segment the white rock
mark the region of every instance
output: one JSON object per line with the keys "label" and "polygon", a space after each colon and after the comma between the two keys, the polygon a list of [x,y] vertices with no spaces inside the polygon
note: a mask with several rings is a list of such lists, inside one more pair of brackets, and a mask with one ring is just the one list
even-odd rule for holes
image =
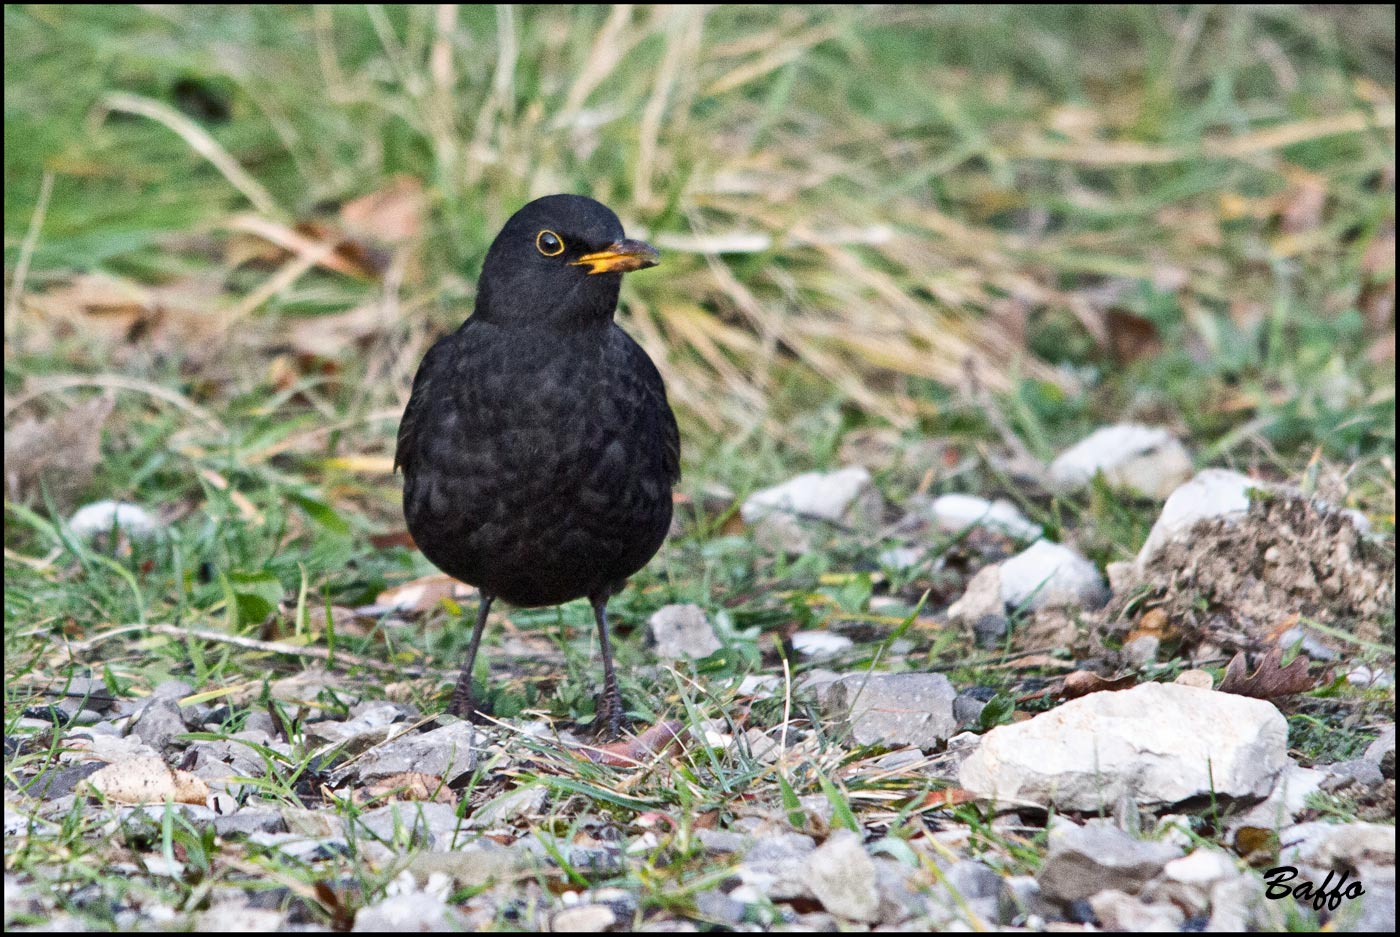
{"label": "white rock", "polygon": [[1222,798],[1266,796],[1287,764],[1287,723],[1276,707],[1265,701],[1173,684],[1146,683],[1125,691],[1093,693],[1023,722],[993,728],[960,767],[961,786],[981,797],[1069,810],[1110,811],[1126,797],[1142,806],[1169,805],[1213,793]]}
{"label": "white rock", "polygon": [[1365,822],[1337,824],[1316,821],[1293,825],[1280,832],[1280,864],[1303,865],[1322,870],[1349,868],[1355,869],[1369,865],[1394,867],[1396,856],[1396,831],[1393,825]]}
{"label": "white rock", "polygon": [[1190,455],[1180,441],[1166,429],[1129,423],[1103,427],[1061,454],[1049,466],[1048,477],[1052,486],[1061,491],[1072,491],[1084,487],[1101,471],[1110,487],[1150,498],[1164,498],[1191,476],[1193,467]]}
{"label": "white rock", "polygon": [[845,636],[823,631],[804,631],[792,635],[792,646],[802,656],[817,659],[823,659],[833,657],[853,647],[853,640]]}
{"label": "white rock", "polygon": [[1108,931],[1119,932],[1177,932],[1184,921],[1186,915],[1171,903],[1148,903],[1124,892],[1110,888],[1099,892],[1088,899],[1090,905],[1103,928]]}
{"label": "white rock", "polygon": [[717,651],[723,646],[714,631],[703,609],[693,604],[671,604],[658,609],[649,620],[649,627],[654,641],[657,655],[663,659],[703,658]]}
{"label": "white rock", "polygon": [[929,510],[935,525],[942,531],[956,533],[974,525],[996,529],[1016,539],[1033,540],[1041,535],[1042,528],[1028,520],[1015,504],[1003,499],[992,501],[967,494],[947,494],[934,499]]}
{"label": "white rock", "polygon": [[1005,604],[1002,598],[1000,565],[996,564],[982,568],[969,582],[964,594],[948,608],[946,613],[949,619],[956,622],[974,623],[986,615],[1002,615],[1005,610]]}
{"label": "white rock", "polygon": [[67,522],[76,536],[86,540],[111,532],[114,527],[133,540],[143,540],[153,538],[164,526],[157,518],[139,505],[111,500],[104,500],[86,505],[78,509]]}
{"label": "white rock", "polygon": [[921,562],[925,554],[924,550],[902,546],[888,549],[880,553],[877,558],[881,566],[892,570],[901,571],[915,567]]}
{"label": "white rock", "polygon": [[842,521],[848,510],[863,494],[873,490],[871,475],[863,466],[853,466],[830,472],[810,472],[799,475],[779,485],[753,493],[743,502],[741,514],[745,522],[751,524],[774,512],[793,514],[803,517],[838,522]]}
{"label": "white rock", "polygon": [[836,916],[854,921],[873,922],[879,918],[879,895],[877,889],[875,866],[856,835],[848,830],[842,829],[834,832],[823,845],[807,857],[805,869],[808,886],[827,911]]}
{"label": "white rock", "polygon": [[1141,571],[1162,547],[1177,537],[1185,535],[1196,522],[1210,518],[1223,517],[1239,520],[1247,513],[1249,506],[1249,490],[1263,485],[1237,472],[1221,469],[1205,469],[1171,493],[1137,557],[1136,566]]}
{"label": "white rock", "polygon": [[1300,766],[1290,758],[1267,798],[1247,811],[1231,817],[1227,827],[1231,831],[1244,827],[1254,827],[1272,830],[1278,830],[1291,824],[1296,816],[1306,808],[1308,797],[1319,791],[1327,775],[1324,771]]}
{"label": "white rock", "polygon": [[1044,540],[1039,540],[1023,551],[1000,564],[1000,596],[1003,603],[1013,608],[1024,605],[1033,610],[1057,607],[1098,607],[1108,599],[1107,585],[1095,565],[1070,548]]}

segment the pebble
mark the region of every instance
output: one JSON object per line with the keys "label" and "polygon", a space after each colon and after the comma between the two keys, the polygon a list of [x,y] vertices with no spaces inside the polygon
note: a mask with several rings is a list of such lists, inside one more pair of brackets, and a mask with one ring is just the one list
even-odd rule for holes
{"label": "pebble", "polygon": [[1040,889],[1046,897],[1064,904],[1090,898],[1106,888],[1115,888],[1134,895],[1171,861],[1182,855],[1179,847],[1166,843],[1135,839],[1107,821],[1092,821],[1083,826],[1066,823],[1056,825],[1050,830],[1048,854],[1038,876]]}
{"label": "pebble", "polygon": [[1069,607],[1097,608],[1107,601],[1109,595],[1105,581],[1094,564],[1070,548],[1041,539],[1023,551],[1000,564],[1000,596],[1003,604],[1012,608],[1026,607],[1032,610]]}
{"label": "pebble", "polygon": [[946,494],[936,498],[929,504],[928,511],[936,527],[945,533],[958,533],[975,526],[996,530],[1017,540],[1034,540],[1042,535],[1042,527],[1028,520],[1016,505],[1004,499],[994,501],[966,494]]}
{"label": "pebble", "polygon": [[1099,472],[1111,488],[1142,497],[1157,499],[1164,498],[1191,477],[1193,469],[1191,456],[1182,443],[1167,429],[1130,423],[1123,423],[1100,428],[1053,460],[1047,472],[1050,485],[1058,491],[1069,492],[1085,488]]}
{"label": "pebble", "polygon": [[717,636],[703,609],[694,604],[670,604],[659,609],[649,618],[649,627],[657,656],[665,660],[698,659],[706,657],[722,648],[722,643]]}
{"label": "pebble", "polygon": [[791,641],[793,648],[804,657],[820,660],[833,657],[852,648],[855,644],[849,637],[825,631],[803,631],[793,635]]}
{"label": "pebble", "polygon": [[163,526],[159,520],[144,508],[136,504],[111,500],[104,500],[82,506],[69,518],[68,525],[75,535],[86,541],[105,534],[110,534],[114,527],[132,540],[147,540],[157,535]]}
{"label": "pebble", "polygon": [[805,867],[808,886],[827,911],[839,918],[868,923],[879,921],[880,898],[876,885],[876,873],[874,863],[861,844],[860,837],[849,830],[842,829],[834,832],[823,845],[808,856]]}
{"label": "pebble", "polygon": [[406,735],[368,751],[344,772],[356,772],[361,783],[407,772],[414,772],[441,778],[447,785],[476,768],[478,752],[474,745],[473,726],[459,720],[424,733]]}
{"label": "pebble", "polygon": [[880,742],[892,746],[938,747],[957,731],[960,725],[953,708],[957,694],[946,676],[936,673],[904,673],[900,674],[860,673],[844,676],[832,682],[819,692],[822,709],[829,717],[850,727],[851,736],[857,744],[865,745]]}

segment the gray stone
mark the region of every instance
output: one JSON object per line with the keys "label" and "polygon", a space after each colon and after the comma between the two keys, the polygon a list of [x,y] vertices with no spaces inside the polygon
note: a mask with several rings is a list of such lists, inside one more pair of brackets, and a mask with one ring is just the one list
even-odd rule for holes
{"label": "gray stone", "polygon": [[407,772],[415,772],[441,778],[447,784],[475,769],[477,758],[473,728],[469,723],[458,721],[424,733],[406,735],[366,752],[350,769],[364,782]]}
{"label": "gray stone", "polygon": [[361,814],[357,821],[363,830],[388,844],[400,843],[407,846],[420,844],[432,847],[439,843],[449,849],[460,822],[456,815],[455,807],[449,804],[426,801],[403,801],[390,803]]}
{"label": "gray stone", "polygon": [[214,817],[214,828],[217,834],[224,837],[239,835],[247,836],[257,833],[274,833],[285,832],[286,826],[281,814],[277,810],[265,809],[243,808],[232,814]]}
{"label": "gray stone", "polygon": [[699,829],[694,832],[694,837],[708,852],[716,854],[729,854],[742,852],[754,841],[747,835],[724,830],[706,829]]}
{"label": "gray stone", "polygon": [[527,819],[538,813],[542,808],[548,796],[548,789],[544,786],[532,784],[507,791],[483,805],[468,816],[465,823],[470,827],[476,829],[487,829],[503,823],[510,823],[522,818]]}
{"label": "gray stone", "polygon": [[421,888],[433,874],[440,874],[449,877],[457,889],[482,887],[494,881],[509,881],[524,865],[521,852],[500,846],[488,840],[482,840],[468,847],[440,852],[414,852],[406,866]]}
{"label": "gray stone", "polygon": [[710,889],[696,894],[694,898],[697,912],[702,916],[712,922],[728,925],[738,924],[743,920],[745,912],[745,904],[716,889]]}
{"label": "gray stone", "polygon": [[1392,723],[1384,728],[1377,739],[1370,744],[1366,750],[1363,757],[1377,765],[1381,770],[1383,776],[1387,778],[1395,778],[1396,726]]}
{"label": "gray stone", "polygon": [[[1010,629],[1010,620],[1006,615],[999,612],[995,612],[982,615],[972,622],[972,627],[976,646],[983,649],[995,648],[1000,645]],[[999,602],[999,579],[997,601]]]}
{"label": "gray stone", "polygon": [[162,751],[174,741],[176,736],[187,731],[184,720],[179,707],[172,697],[161,696],[151,698],[132,726],[131,733],[157,751]]}
{"label": "gray stone", "polygon": [[981,714],[986,705],[985,701],[965,693],[961,693],[954,699],[953,712],[955,721],[960,725],[977,725]]}
{"label": "gray stone", "polygon": [[896,861],[877,857],[872,859],[875,869],[876,885],[879,898],[879,922],[884,925],[893,926],[928,913],[928,903],[915,878],[917,871]]}
{"label": "gray stone", "polygon": [[704,611],[696,604],[671,604],[658,609],[649,619],[649,627],[658,658],[670,660],[703,658],[721,649],[722,645]]}
{"label": "gray stone", "polygon": [[1350,790],[1354,793],[1362,793],[1382,784],[1385,779],[1378,764],[1370,760],[1362,758],[1327,765],[1322,767],[1326,776],[1321,785],[1323,791],[1330,793],[1340,793]]}
{"label": "gray stone", "polygon": [[1041,890],[1046,897],[1064,904],[1090,897],[1110,887],[1134,895],[1169,862],[1182,854],[1179,848],[1169,844],[1134,839],[1109,823],[1092,822],[1080,828],[1067,823],[1051,828],[1048,854],[1038,877]]}
{"label": "gray stone", "polygon": [[1097,608],[1108,599],[1107,585],[1095,565],[1070,548],[1044,540],[1038,540],[1025,550],[1001,563],[999,584],[1001,601],[1006,607],[1036,610],[1051,608]]}
{"label": "gray stone", "polygon": [[855,742],[862,745],[880,742],[893,746],[913,745],[922,748],[938,747],[958,730],[959,722],[952,711],[956,693],[945,675],[934,673],[870,674],[846,675],[828,685],[820,696],[824,712],[830,717],[849,726]]}
{"label": "gray stone", "polygon": [[1287,721],[1270,702],[1180,685],[1148,683],[1123,691],[1095,693],[1073,700],[1029,720],[993,728],[960,767],[960,784],[976,795],[1005,802],[1054,806],[1062,810],[1111,811],[1125,797],[1143,807],[1171,805],[1196,797],[1259,798],[1266,796],[1287,764]]}
{"label": "gray stone", "polygon": [[1111,488],[1144,497],[1158,499],[1164,498],[1192,476],[1193,467],[1190,455],[1180,441],[1167,429],[1126,423],[1102,427],[1054,459],[1046,472],[1050,485],[1058,491],[1069,492],[1085,487],[1100,473]]}
{"label": "gray stone", "polygon": [[161,682],[154,687],[151,694],[151,698],[177,700],[193,695],[195,691],[193,686],[184,681],[176,679],[169,679]]}
{"label": "gray stone", "polygon": [[869,923],[879,920],[880,898],[876,883],[876,873],[874,864],[855,833],[842,829],[834,832],[823,845],[807,857],[805,868],[808,887],[828,912],[840,918]]}

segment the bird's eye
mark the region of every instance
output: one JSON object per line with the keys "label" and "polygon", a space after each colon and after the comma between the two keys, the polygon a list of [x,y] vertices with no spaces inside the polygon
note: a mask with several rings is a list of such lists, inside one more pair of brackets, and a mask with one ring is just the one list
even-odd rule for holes
{"label": "bird's eye", "polygon": [[537,234],[536,243],[537,248],[541,254],[552,257],[561,254],[565,248],[563,241],[555,232],[548,230],[543,230]]}

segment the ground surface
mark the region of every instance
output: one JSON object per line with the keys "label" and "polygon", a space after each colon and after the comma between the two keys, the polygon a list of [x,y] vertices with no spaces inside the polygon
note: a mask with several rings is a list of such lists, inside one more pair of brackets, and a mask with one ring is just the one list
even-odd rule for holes
{"label": "ground surface", "polygon": [[[1394,19],[1360,10],[982,10],[270,8],[203,11],[6,7],[6,811],[6,927],[384,928],[990,927],[1381,926],[1394,885]],[[672,539],[613,605],[620,673],[640,740],[601,750],[580,736],[600,676],[588,607],[495,612],[485,647],[496,722],[475,731],[441,718],[475,596],[440,580],[402,534],[392,437],[422,351],[470,310],[480,254],[504,218],[531,194],[591,192],[662,249],[664,265],[628,282],[619,318],[660,364],[683,424],[685,472]],[[1157,704],[1219,726],[1213,765],[1244,744],[1243,769],[1185,797],[1132,785],[1086,805],[1059,774],[1047,793],[980,790],[999,731],[1037,732],[1036,768],[1051,772],[1073,725],[1093,725],[1146,683]],[[1161,451],[1142,462],[1164,489],[1135,494],[1109,476],[1066,486],[1045,466],[1095,429],[1125,421],[1163,428],[1186,450],[1184,476]],[[1201,467],[1232,468],[1258,486],[1240,515],[1210,518],[1132,568],[1174,485]],[[1279,863],[1361,877],[1374,900],[1331,908],[1264,899],[1261,872]],[[804,471],[865,470],[816,483],[800,518],[742,509],[749,497]],[[1025,528],[950,519],[934,499],[954,493],[1010,500]],[[1033,525],[1088,565],[1073,583],[1025,572]],[[1160,751],[1170,769],[1196,756]]]}

